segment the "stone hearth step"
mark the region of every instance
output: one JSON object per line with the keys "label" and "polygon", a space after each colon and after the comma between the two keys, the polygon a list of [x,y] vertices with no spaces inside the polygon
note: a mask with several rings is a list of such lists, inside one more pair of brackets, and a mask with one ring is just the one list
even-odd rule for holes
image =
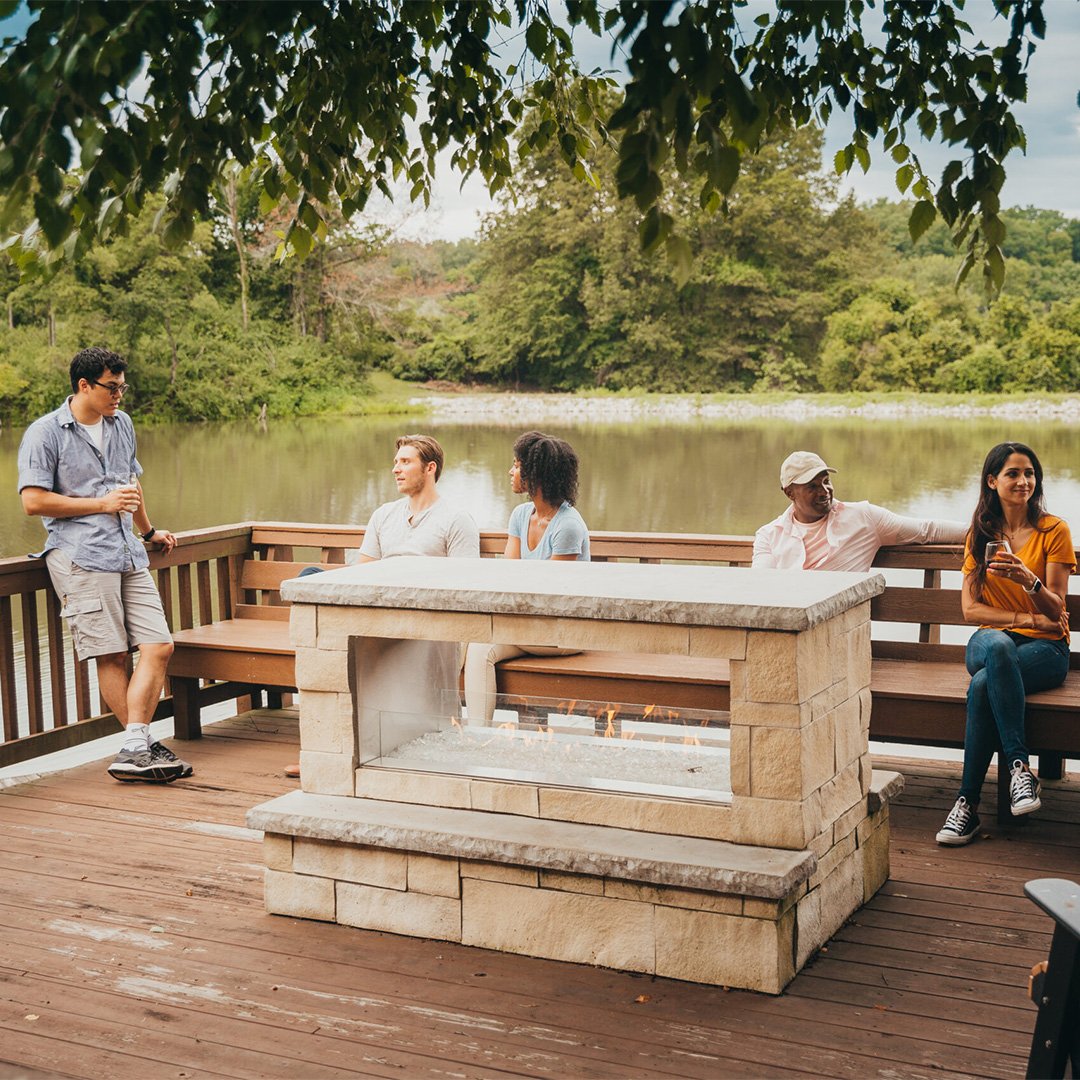
{"label": "stone hearth step", "polygon": [[511,815],[295,791],[249,810],[248,826],[266,833],[552,870],[692,889],[767,900],[781,900],[814,874],[818,863],[812,851],[793,851]]}

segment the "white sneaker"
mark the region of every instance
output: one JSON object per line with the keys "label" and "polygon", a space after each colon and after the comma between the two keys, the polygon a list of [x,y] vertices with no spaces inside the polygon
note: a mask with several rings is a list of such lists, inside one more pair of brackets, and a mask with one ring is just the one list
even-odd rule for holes
{"label": "white sneaker", "polygon": [[1011,766],[1010,792],[1011,815],[1018,816],[1037,811],[1041,806],[1041,784],[1025,763],[1017,759]]}
{"label": "white sneaker", "polygon": [[957,800],[949,814],[943,827],[936,835],[936,841],[940,844],[950,846],[963,846],[973,841],[978,836],[981,826],[978,814],[962,795]]}

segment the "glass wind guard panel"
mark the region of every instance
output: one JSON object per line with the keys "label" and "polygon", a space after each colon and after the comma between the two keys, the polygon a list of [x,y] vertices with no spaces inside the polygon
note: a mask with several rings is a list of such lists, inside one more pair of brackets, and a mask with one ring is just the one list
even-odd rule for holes
{"label": "glass wind guard panel", "polygon": [[437,717],[381,711],[376,714],[379,737],[378,753],[363,763],[363,767],[398,769],[568,787],[721,802],[730,802],[729,713],[602,702],[531,699],[498,695],[490,718],[471,719],[460,707],[456,693],[447,692],[445,713]]}

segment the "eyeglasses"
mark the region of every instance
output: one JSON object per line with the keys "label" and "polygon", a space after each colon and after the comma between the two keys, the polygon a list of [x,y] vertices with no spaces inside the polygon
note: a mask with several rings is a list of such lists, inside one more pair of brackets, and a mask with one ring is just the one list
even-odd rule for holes
{"label": "eyeglasses", "polygon": [[91,384],[105,389],[113,396],[123,397],[131,388],[131,384],[126,383],[103,383],[96,380],[90,380]]}

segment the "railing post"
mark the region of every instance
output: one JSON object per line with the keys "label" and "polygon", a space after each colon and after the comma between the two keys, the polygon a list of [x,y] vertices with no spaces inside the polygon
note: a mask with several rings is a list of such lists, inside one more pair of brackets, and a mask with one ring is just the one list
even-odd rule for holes
{"label": "railing post", "polygon": [[[922,623],[919,629],[919,642],[924,643],[939,644],[941,637],[940,624]],[[926,569],[923,573],[923,587],[927,589],[937,589],[941,587],[941,571],[937,569]]]}

